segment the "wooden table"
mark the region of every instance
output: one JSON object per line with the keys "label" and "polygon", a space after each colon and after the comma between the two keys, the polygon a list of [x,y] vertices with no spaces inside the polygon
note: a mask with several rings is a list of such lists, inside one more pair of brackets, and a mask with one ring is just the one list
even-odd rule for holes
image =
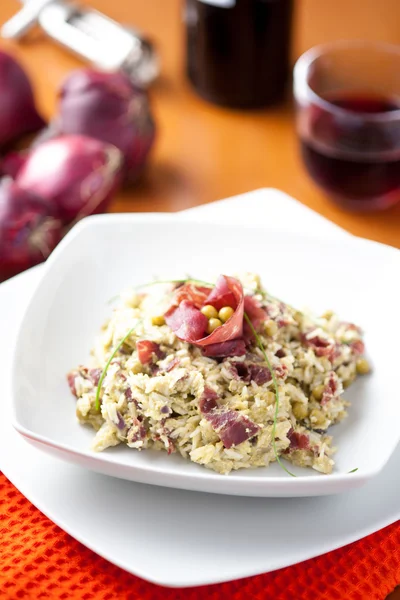
{"label": "wooden table", "polygon": [[[183,3],[179,0],[86,0],[86,2],[124,23],[133,24],[152,36],[158,45],[162,60],[162,77],[150,92],[159,128],[159,136],[151,164],[142,182],[135,188],[120,194],[113,205],[114,211],[176,211],[262,187],[275,187],[283,190],[352,233],[400,247],[400,205],[384,213],[362,215],[345,212],[335,206],[314,185],[305,172],[298,157],[291,102],[271,110],[247,112],[225,110],[206,103],[196,95],[184,77],[184,34],[181,17]],[[297,0],[293,54],[293,60],[303,51],[314,44],[339,38],[366,38],[400,43],[400,3],[396,0],[386,0],[378,6],[375,0],[363,0],[361,12],[359,0]],[[81,63],[37,32],[20,45],[2,42],[2,46],[19,58],[31,75],[35,85],[40,106],[45,116],[54,114],[57,88],[67,72]],[[18,6],[16,0],[0,0],[0,23],[11,16]],[[391,597],[400,599],[400,592]]]}

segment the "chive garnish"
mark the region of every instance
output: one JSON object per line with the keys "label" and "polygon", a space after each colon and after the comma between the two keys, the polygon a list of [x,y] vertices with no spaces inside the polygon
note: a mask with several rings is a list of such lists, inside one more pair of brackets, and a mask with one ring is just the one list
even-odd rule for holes
{"label": "chive garnish", "polygon": [[359,468],[355,468],[351,470],[347,473],[349,474],[353,473],[359,470],[357,469]]}
{"label": "chive garnish", "polygon": [[95,410],[99,412],[100,410],[100,394],[102,385],[108,369],[111,362],[115,356],[118,351],[126,340],[141,322],[141,319],[131,328],[121,340],[115,348],[109,358],[103,370],[99,380],[96,393],[95,404]]}
{"label": "chive garnish", "polygon": [[271,375],[275,390],[275,407],[273,424],[272,433],[272,443],[275,457],[277,461],[283,470],[291,476],[296,477],[297,476],[287,469],[280,459],[277,451],[275,437],[277,424],[277,420],[279,409],[279,390],[274,371],[267,355],[260,337],[257,333],[250,319],[246,313],[244,313],[244,317],[250,328],[256,340],[257,344],[262,352],[266,363],[271,374]]}

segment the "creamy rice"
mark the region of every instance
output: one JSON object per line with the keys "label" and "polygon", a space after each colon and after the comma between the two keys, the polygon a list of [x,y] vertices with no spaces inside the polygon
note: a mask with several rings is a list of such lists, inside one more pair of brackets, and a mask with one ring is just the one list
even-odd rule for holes
{"label": "creamy rice", "polygon": [[[278,456],[299,466],[307,466],[323,473],[331,473],[334,465],[332,439],[328,433],[329,427],[345,418],[348,403],[342,394],[359,373],[368,372],[361,331],[357,326],[342,321],[330,311],[319,317],[299,311],[270,296],[262,289],[258,276],[247,274],[240,278],[246,295],[251,296],[265,313],[265,320],[257,325],[259,336],[273,370],[274,378],[255,339],[248,336],[245,355],[215,358],[203,356],[203,348],[178,338],[163,317],[173,301],[176,284],[159,284],[122,294],[94,347],[89,364],[68,373],[68,382],[77,399],[76,413],[80,423],[94,428],[93,450],[100,451],[122,443],[135,450],[153,449],[179,453],[185,458],[223,474],[237,469],[269,466]],[[112,359],[102,382],[100,411],[96,406],[96,396],[99,379],[112,353],[129,330],[135,328]],[[138,358],[142,340],[152,349],[148,363]]]}

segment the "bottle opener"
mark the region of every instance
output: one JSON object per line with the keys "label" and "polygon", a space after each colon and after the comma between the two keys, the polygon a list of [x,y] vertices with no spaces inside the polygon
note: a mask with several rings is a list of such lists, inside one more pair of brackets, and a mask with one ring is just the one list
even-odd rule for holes
{"label": "bottle opener", "polygon": [[111,71],[121,69],[130,77],[133,82],[142,87],[147,87],[159,75],[159,65],[158,56],[152,43],[135,29],[125,27],[98,11],[71,3],[69,0],[26,0],[21,9],[8,21],[1,27],[1,34],[3,38],[20,39],[25,36],[32,27],[38,24],[48,36],[86,61],[101,69]]}

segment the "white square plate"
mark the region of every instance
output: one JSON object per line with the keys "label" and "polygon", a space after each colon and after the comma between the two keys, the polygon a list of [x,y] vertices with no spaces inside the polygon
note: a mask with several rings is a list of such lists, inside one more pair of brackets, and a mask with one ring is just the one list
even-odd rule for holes
{"label": "white square plate", "polygon": [[[192,490],[251,496],[305,496],[336,493],[362,484],[383,468],[398,442],[400,407],[396,394],[399,327],[396,315],[400,299],[399,286],[396,276],[400,271],[400,253],[396,250],[376,243],[349,237],[338,241],[250,227],[198,223],[168,216],[146,214],[142,215],[102,215],[84,220],[71,231],[46,263],[43,277],[28,307],[19,332],[13,364],[13,424],[28,440],[47,451],[77,464],[106,474],[136,481]],[[89,448],[92,432],[76,424],[73,400],[65,381],[65,373],[77,364],[84,362],[100,326],[110,310],[106,301],[121,289],[150,280],[155,276],[174,279],[188,273],[205,280],[220,272],[233,273],[247,270],[259,272],[269,290],[297,306],[309,305],[318,312],[333,307],[344,319],[356,322],[365,328],[367,348],[374,366],[374,374],[356,383],[347,395],[353,404],[349,418],[332,431],[338,448],[334,475],[324,476],[309,470],[296,469],[297,478],[289,478],[278,466],[221,476],[189,462],[178,456],[148,451],[139,453],[120,446],[96,455]],[[356,474],[347,472],[358,467]]]}

